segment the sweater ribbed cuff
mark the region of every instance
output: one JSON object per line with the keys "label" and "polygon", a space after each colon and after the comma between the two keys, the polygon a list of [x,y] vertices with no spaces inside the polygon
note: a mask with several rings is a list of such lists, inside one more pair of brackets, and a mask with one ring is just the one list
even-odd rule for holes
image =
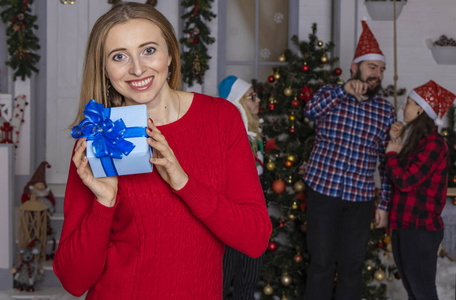
{"label": "sweater ribbed cuff", "polygon": [[118,204],[119,202],[119,196],[117,196],[116,200],[116,204],[112,207],[108,207],[101,204],[97,201],[95,197],[94,198],[94,204],[93,204],[91,213],[89,216],[88,220],[96,224],[107,224],[105,223],[111,224],[113,218]]}
{"label": "sweater ribbed cuff", "polygon": [[202,184],[191,176],[190,175],[187,184],[183,188],[178,191],[174,191],[189,207],[195,216],[202,218],[208,217],[214,210],[216,206],[216,202],[211,199],[214,199],[213,194],[209,191],[207,187]]}

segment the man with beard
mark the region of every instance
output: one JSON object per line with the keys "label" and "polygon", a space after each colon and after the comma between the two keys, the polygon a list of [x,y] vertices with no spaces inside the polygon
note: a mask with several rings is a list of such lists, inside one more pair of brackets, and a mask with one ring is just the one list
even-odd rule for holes
{"label": "man with beard", "polygon": [[390,188],[383,166],[383,161],[388,139],[390,125],[396,121],[395,111],[391,104],[377,95],[380,88],[385,68],[385,59],[375,38],[366,23],[362,21],[363,31],[358,43],[351,69],[352,78],[343,85],[326,85],[316,92],[305,108],[306,117],[315,122],[316,137],[314,146],[304,172],[304,179],[308,187],[307,210],[307,240],[310,257],[305,300],[317,300],[332,299],[334,279],[337,273],[337,285],[335,291],[335,299],[361,299],[362,279],[362,271],[373,213],[376,193],[374,174],[378,158],[381,183],[380,194],[381,199],[375,213],[375,227],[384,227],[387,223],[387,206],[389,198]]}

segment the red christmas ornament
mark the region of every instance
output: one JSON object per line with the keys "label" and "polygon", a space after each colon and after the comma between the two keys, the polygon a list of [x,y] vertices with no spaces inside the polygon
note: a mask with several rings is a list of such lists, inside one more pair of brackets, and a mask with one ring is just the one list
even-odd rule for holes
{"label": "red christmas ornament", "polygon": [[270,103],[269,105],[268,103],[268,106],[271,111],[275,110],[275,104],[274,103]]}
{"label": "red christmas ornament", "polygon": [[268,77],[268,82],[272,83],[276,80],[275,79],[272,75]]}
{"label": "red christmas ornament", "polygon": [[309,66],[306,64],[304,64],[301,69],[302,69],[303,72],[305,72],[309,71]]}
{"label": "red christmas ornament", "polygon": [[272,252],[273,250],[274,252],[277,248],[277,244],[273,241],[271,241],[273,240],[269,241],[268,247],[267,249]]}
{"label": "red christmas ornament", "polygon": [[298,253],[294,256],[294,260],[296,263],[300,263],[302,260],[302,255],[301,257],[300,253]]}
{"label": "red christmas ornament", "polygon": [[334,75],[337,75],[338,76],[342,74],[342,70],[339,68],[335,68],[334,71]]}
{"label": "red christmas ornament", "polygon": [[295,98],[295,100],[294,98],[291,102],[292,107],[298,107],[299,105],[299,100]]}
{"label": "red christmas ornament", "polygon": [[272,184],[272,189],[274,193],[280,194],[284,192],[286,186],[284,181],[280,179],[276,179]]}
{"label": "red christmas ornament", "polygon": [[295,128],[293,127],[290,128],[290,133],[295,133]]}
{"label": "red christmas ornament", "polygon": [[383,243],[381,242],[379,242],[378,245],[379,248],[382,248],[383,247]]}

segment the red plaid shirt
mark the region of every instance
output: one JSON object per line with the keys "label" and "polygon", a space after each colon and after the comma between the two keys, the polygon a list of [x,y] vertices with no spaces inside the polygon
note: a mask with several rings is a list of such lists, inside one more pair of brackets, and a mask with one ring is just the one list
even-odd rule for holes
{"label": "red plaid shirt", "polygon": [[437,132],[437,126],[433,133],[421,140],[416,150],[405,157],[398,159],[396,152],[388,152],[386,155],[386,171],[393,184],[392,198],[389,208],[389,222],[391,229],[411,228],[429,230],[439,230],[443,229],[443,223],[440,215],[444,207],[446,201],[448,170],[449,172],[449,152],[447,144]]}

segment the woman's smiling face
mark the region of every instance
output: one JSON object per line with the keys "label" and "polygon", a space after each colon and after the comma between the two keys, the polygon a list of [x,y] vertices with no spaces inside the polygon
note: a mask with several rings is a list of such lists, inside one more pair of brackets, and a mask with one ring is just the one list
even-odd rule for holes
{"label": "woman's smiling face", "polygon": [[168,53],[168,47],[160,29],[150,21],[142,19],[133,19],[127,22],[117,25],[112,28],[107,35],[104,49],[106,73],[114,89],[124,97],[127,105],[142,104],[147,104],[160,94],[167,81],[168,71],[168,67],[171,63],[171,59]]}

